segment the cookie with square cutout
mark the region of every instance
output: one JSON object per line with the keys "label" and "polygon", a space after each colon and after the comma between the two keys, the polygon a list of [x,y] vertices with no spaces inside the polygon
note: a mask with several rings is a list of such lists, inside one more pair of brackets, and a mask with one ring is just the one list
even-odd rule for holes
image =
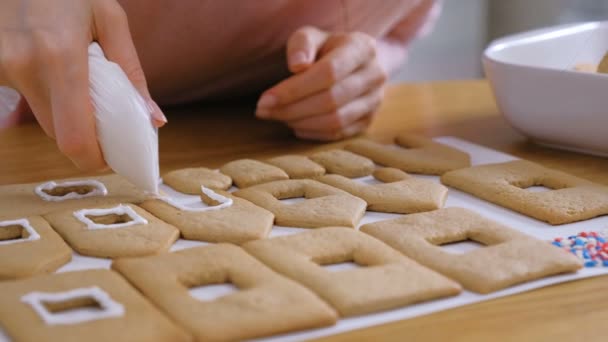
{"label": "cookie with square cutout", "polygon": [[366,139],[359,139],[349,143],[345,147],[345,149],[371,159],[378,164],[383,166],[397,168],[406,172],[422,174],[439,175],[449,171],[470,166],[470,156],[466,153],[451,147],[420,136],[409,134],[401,134],[396,137],[395,142],[398,146],[391,146],[385,145]]}
{"label": "cookie with square cutout", "polygon": [[191,341],[191,337],[162,314],[137,291],[115,272],[108,270],[88,270],[39,276],[15,281],[0,282],[0,324],[14,341],[151,341]]}
{"label": "cookie with square cutout", "polygon": [[72,251],[62,239],[41,216],[32,216],[25,218],[0,221],[0,280],[4,280],[22,278],[44,273],[49,273],[54,271],[71,260]]}
{"label": "cookie with square cutout", "polygon": [[180,235],[177,228],[162,221],[140,207],[130,204],[116,204],[93,208],[75,210],[66,210],[45,215],[44,217],[51,225],[68,243],[72,248],[80,254],[87,256],[106,258],[129,257],[155,254],[167,251]]}
{"label": "cookie with square cutout", "polygon": [[[305,180],[283,180],[257,185],[235,192],[234,194],[272,212],[275,216],[275,225],[305,228],[314,228],[338,225],[342,226],[355,227],[364,214],[367,205],[365,201],[344,191],[316,181],[307,179]],[[280,200],[302,197],[306,200],[288,205]]]}
{"label": "cookie with square cutout", "polygon": [[227,242],[239,244],[249,241],[266,237],[272,229],[274,218],[272,213],[241,198],[233,196],[227,192],[216,192],[231,201],[231,205],[220,208],[215,208],[223,204],[203,193],[200,197],[208,210],[193,210],[185,206],[177,207],[161,199],[146,200],[140,206],[162,220],[178,228],[184,238],[209,242]]}
{"label": "cookie with square cutout", "polygon": [[[446,173],[441,178],[442,183],[471,194],[477,197],[537,219],[555,225],[590,219],[599,216],[608,214],[608,187],[559,171],[550,169],[538,164],[524,160],[517,160],[503,163],[481,165]],[[534,186],[544,186],[552,190],[540,192],[533,192],[525,189]]]}
{"label": "cookie with square cutout", "polygon": [[[380,241],[368,235],[343,227],[331,227],[313,230],[293,235],[249,242],[242,246],[251,254],[275,270],[308,287],[333,306],[343,317],[359,315],[405,306],[410,304],[459,294],[461,290],[458,284],[404,256]],[[364,267],[334,272],[329,271],[321,265],[335,264],[352,261]]]}
{"label": "cookie with square cutout", "polygon": [[265,183],[278,180],[288,179],[289,177],[283,170],[275,166],[255,160],[249,159],[242,159],[238,160],[232,161],[222,166],[220,170],[222,173],[231,177],[234,183],[237,187],[242,189],[253,185]]}
{"label": "cookie with square cutout", "polygon": [[[118,271],[175,321],[195,336],[197,340],[240,340],[305,329],[316,328],[335,324],[337,317],[335,311],[313,293],[295,282],[276,273],[238,247],[227,244],[219,244],[211,246],[196,247],[160,256],[116,260],[111,267]],[[237,291],[211,301],[200,301],[190,295],[189,288],[203,285],[222,284],[229,282],[238,287]]]}
{"label": "cookie with square cutout", "polygon": [[387,180],[385,183],[368,185],[339,175],[326,175],[315,178],[321,182],[343,190],[366,201],[368,206],[367,209],[373,211],[404,214],[429,211],[441,208],[444,204],[447,196],[448,190],[445,186],[429,180],[412,177],[400,170],[383,168],[379,169],[374,172],[374,178],[380,181]]}
{"label": "cookie with square cutout", "polygon": [[[581,262],[577,258],[546,242],[537,239],[488,219],[467,209],[452,207],[429,212],[409,215],[395,219],[371,223],[362,226],[361,231],[383,241],[392,247],[420,263],[445,275],[461,283],[466,289],[485,294],[506,288],[510,286],[562,273],[574,272],[582,267]],[[451,253],[442,249],[441,245],[457,242],[471,240],[486,246],[461,254]]]}

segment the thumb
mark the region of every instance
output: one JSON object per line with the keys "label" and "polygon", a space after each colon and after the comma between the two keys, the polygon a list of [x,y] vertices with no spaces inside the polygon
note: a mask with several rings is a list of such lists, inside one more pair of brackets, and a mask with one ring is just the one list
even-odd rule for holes
{"label": "thumb", "polygon": [[326,41],[328,36],[325,32],[310,26],[306,26],[299,29],[290,36],[287,43],[287,61],[288,67],[291,72],[296,73],[306,70],[315,62],[318,52]]}
{"label": "thumb", "polygon": [[151,97],[148,88],[145,76],[138,57],[137,52],[133,43],[126,14],[118,2],[110,1],[102,1],[97,9],[95,9],[95,30],[97,34],[97,40],[103,48],[104,53],[109,60],[118,64],[144,99],[155,126],[161,127],[168,121],[160,108]]}

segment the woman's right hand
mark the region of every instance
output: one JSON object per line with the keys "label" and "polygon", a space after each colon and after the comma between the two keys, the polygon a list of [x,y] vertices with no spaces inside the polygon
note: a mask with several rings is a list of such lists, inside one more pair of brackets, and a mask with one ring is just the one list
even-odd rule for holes
{"label": "woman's right hand", "polygon": [[88,170],[101,169],[106,165],[97,141],[94,112],[89,93],[88,66],[88,46],[93,40],[100,43],[108,60],[118,63],[147,102],[154,122],[158,126],[162,126],[166,120],[160,109],[150,97],[145,78],[130,33],[126,15],[116,0],[1,0],[0,5],[0,85],[9,86],[19,92],[48,136],[55,139],[59,149],[79,167]]}

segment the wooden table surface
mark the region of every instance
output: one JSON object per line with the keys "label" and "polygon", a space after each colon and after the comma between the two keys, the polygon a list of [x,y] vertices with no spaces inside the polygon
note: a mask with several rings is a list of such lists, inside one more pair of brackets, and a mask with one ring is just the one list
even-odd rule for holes
{"label": "wooden table surface", "polygon": [[[328,337],[324,341],[382,340],[517,341],[564,340],[605,341],[604,327],[608,321],[608,277],[598,277],[549,287],[526,293],[449,310],[425,316]],[[388,89],[386,99],[377,119],[367,134],[373,138],[388,141],[398,132],[412,131],[431,136],[452,135],[608,185],[608,159],[588,156],[540,147],[531,143],[507,125],[496,108],[490,89],[485,81],[456,81],[408,85],[393,85]],[[181,167],[200,165],[216,167],[227,161],[243,157],[265,157],[288,153],[306,153],[327,147],[328,145],[297,141],[283,125],[252,119],[253,104],[228,106],[195,106],[167,109],[169,124],[161,130],[160,139],[161,172]],[[47,180],[82,175],[67,159],[60,155],[54,145],[34,123],[0,132],[0,184],[6,184]]]}

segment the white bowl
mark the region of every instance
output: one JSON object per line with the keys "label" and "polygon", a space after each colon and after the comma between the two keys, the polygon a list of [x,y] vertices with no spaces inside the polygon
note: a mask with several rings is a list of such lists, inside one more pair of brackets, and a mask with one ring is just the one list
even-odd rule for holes
{"label": "white bowl", "polygon": [[608,156],[608,75],[573,71],[574,66],[581,63],[592,63],[597,64],[608,50],[608,21],[566,25],[542,29],[505,37],[492,42],[484,52],[483,61],[485,73],[490,82],[499,108],[513,127],[534,141],[542,144],[579,152]]}

